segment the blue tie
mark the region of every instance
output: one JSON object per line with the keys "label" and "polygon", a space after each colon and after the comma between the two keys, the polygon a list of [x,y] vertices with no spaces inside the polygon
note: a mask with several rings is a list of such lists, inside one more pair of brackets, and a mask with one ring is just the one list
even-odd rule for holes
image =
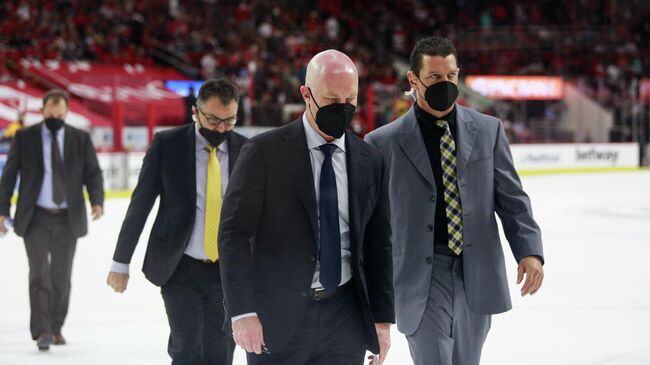
{"label": "blue tie", "polygon": [[320,146],[320,150],[324,153],[325,157],[322,166],[320,178],[320,205],[319,209],[320,217],[320,281],[324,288],[329,292],[333,292],[338,286],[341,280],[341,250],[336,177],[332,162],[332,156],[338,146],[331,144],[325,144]]}

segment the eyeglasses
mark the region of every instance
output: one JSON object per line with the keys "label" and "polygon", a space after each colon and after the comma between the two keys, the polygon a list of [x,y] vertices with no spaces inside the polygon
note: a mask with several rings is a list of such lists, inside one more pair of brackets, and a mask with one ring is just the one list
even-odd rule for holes
{"label": "eyeglasses", "polygon": [[223,123],[228,126],[233,126],[235,125],[237,121],[237,117],[235,116],[224,119],[214,116],[207,116],[197,105],[196,107],[198,111],[199,109],[199,111],[211,126],[217,126]]}

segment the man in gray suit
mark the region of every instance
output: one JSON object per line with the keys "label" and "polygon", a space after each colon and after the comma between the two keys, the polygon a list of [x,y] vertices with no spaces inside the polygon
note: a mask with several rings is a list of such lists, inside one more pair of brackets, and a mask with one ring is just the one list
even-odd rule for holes
{"label": "man in gray suit", "polygon": [[521,289],[521,296],[536,293],[543,282],[543,255],[540,229],[534,220],[529,199],[514,168],[510,151],[501,122],[497,119],[455,104],[459,71],[454,46],[446,38],[430,37],[418,42],[411,54],[411,70],[407,75],[416,103],[407,113],[394,122],[367,135],[366,141],[382,150],[391,170],[389,187],[393,236],[394,285],[397,326],[407,337],[414,364],[470,365],[479,363],[481,350],[491,324],[491,315],[509,310],[511,305],[503,253],[494,212],[498,214],[515,258],[519,262],[517,284],[527,277]]}

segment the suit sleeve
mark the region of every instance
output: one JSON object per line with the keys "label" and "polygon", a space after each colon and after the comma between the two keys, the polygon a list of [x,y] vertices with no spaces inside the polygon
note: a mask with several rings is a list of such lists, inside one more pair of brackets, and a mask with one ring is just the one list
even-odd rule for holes
{"label": "suit sleeve", "polygon": [[21,149],[20,142],[22,131],[18,131],[13,140],[4,166],[0,180],[0,215],[6,216],[10,216],[11,199],[15,186],[18,173],[20,169],[20,151]]}
{"label": "suit sleeve", "polygon": [[84,133],[85,145],[84,176],[84,184],[88,193],[91,205],[98,205],[103,206],[104,198],[103,180],[102,171],[99,165],[96,153],[89,134]]}
{"label": "suit sleeve", "polygon": [[538,256],[544,262],[540,228],[534,220],[529,196],[524,191],[519,176],[515,170],[509,145],[502,125],[499,120],[497,138],[494,150],[494,183],[495,209],[502,223],[504,231],[516,260],[518,264],[522,258],[528,256]]}
{"label": "suit sleeve", "polygon": [[368,224],[365,229],[364,253],[364,268],[367,281],[370,306],[376,323],[395,323],[392,259],[392,252],[389,198],[389,173],[387,165],[382,158],[381,167],[381,177],[378,199]]}
{"label": "suit sleeve", "polygon": [[254,235],[260,220],[263,206],[265,190],[265,179],[264,156],[255,141],[249,141],[242,149],[229,182],[222,209],[221,221],[218,246],[221,275],[226,307],[230,317],[235,317],[242,314],[257,312],[255,301],[250,240]]}
{"label": "suit sleeve", "polygon": [[148,216],[161,190],[160,167],[160,137],[156,135],[145,156],[143,162],[137,184],[132,195],[130,203],[118,237],[117,243],[113,258],[115,262],[129,264]]}

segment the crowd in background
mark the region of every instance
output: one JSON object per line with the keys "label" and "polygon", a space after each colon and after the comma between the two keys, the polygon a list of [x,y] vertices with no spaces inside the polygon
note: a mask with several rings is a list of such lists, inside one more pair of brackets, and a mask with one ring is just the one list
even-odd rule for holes
{"label": "crowd in background", "polygon": [[[224,74],[239,80],[253,104],[265,112],[252,113],[256,124],[273,124],[275,119],[280,105],[301,102],[297,87],[304,82],[305,62],[319,50],[336,48],[350,55],[360,71],[361,105],[365,102],[365,91],[369,85],[395,85],[402,91],[408,87],[403,74],[408,65],[409,51],[418,39],[431,34],[446,35],[456,44],[461,74],[538,75],[558,75],[576,83],[581,90],[608,108],[620,109],[627,101],[630,81],[650,72],[650,50],[642,45],[650,44],[650,8],[645,1],[583,0],[566,2],[558,0],[527,2],[513,0],[487,1],[350,0],[280,1],[205,0],[199,1],[161,0],[136,1],[132,0],[6,0],[0,7],[0,79],[10,77],[5,62],[22,58],[84,60],[107,63],[174,64],[198,79]],[[388,119],[392,115],[379,115]]]}

